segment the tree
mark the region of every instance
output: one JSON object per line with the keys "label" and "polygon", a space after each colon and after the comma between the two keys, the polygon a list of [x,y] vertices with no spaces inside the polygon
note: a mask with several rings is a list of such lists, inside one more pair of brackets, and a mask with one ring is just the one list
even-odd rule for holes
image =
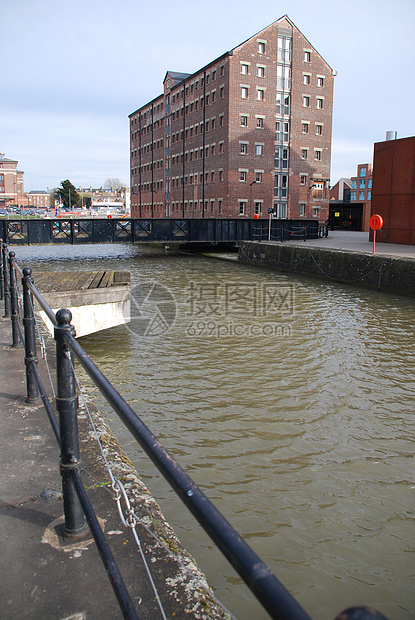
{"label": "tree", "polygon": [[104,187],[107,189],[111,189],[116,190],[123,189],[125,188],[125,184],[121,182],[119,178],[107,178],[105,181]]}
{"label": "tree", "polygon": [[61,181],[61,187],[56,190],[56,197],[60,199],[64,207],[71,209],[79,202],[80,198],[73,184],[69,180]]}

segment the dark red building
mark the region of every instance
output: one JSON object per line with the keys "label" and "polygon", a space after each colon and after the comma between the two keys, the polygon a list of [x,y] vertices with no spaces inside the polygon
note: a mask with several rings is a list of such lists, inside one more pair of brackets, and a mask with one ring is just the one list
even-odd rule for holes
{"label": "dark red building", "polygon": [[415,244],[415,136],[406,138],[388,140],[374,144],[373,184],[371,213],[381,215],[383,219],[383,228],[376,233],[376,239],[381,242],[408,244]]}
{"label": "dark red building", "polygon": [[130,115],[131,212],[133,217],[252,217],[256,214],[267,217],[268,209],[272,208],[277,218],[307,219],[314,218],[324,221],[328,215],[334,72],[288,17],[284,16],[257,34],[193,74],[168,71],[165,77],[163,94],[141,107]]}

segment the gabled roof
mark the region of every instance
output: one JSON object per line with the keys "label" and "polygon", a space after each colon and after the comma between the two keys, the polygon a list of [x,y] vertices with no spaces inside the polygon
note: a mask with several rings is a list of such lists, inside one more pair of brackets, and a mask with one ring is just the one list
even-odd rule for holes
{"label": "gabled roof", "polygon": [[336,74],[331,67],[327,62],[305,36],[289,17],[285,14],[274,22],[273,22],[255,34],[251,36],[246,40],[232,49],[231,52],[239,47],[243,45],[248,41],[260,35],[266,30],[275,24],[278,24],[284,21],[288,22],[290,26],[298,31],[304,38],[310,46],[322,59],[333,73],[334,76]]}
{"label": "gabled roof", "polygon": [[170,71],[167,71],[164,79],[163,84],[167,78],[168,77],[169,77],[174,80],[174,85],[186,79],[192,75],[193,74]]}

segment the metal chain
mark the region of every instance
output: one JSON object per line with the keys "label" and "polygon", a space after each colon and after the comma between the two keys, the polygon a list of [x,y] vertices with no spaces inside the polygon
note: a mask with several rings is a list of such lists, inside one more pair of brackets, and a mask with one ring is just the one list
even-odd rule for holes
{"label": "metal chain", "polygon": [[[167,620],[153,579],[138,535],[135,528],[139,524],[157,541],[191,578],[195,580],[202,589],[229,615],[232,620],[238,620],[212,592],[209,588],[175,553],[170,550],[162,540],[158,537],[156,533],[149,529],[139,516],[135,512],[130,502],[126,491],[120,480],[115,478],[110,465],[103,449],[100,439],[81,385],[78,379],[73,363],[72,364],[72,369],[76,384],[79,391],[83,398],[83,402],[101,452],[104,461],[112,482],[111,487],[113,494],[113,499],[116,501],[120,519],[124,526],[131,529],[139,550],[162,615],[164,620]],[[121,498],[123,497],[126,507],[124,516],[121,504]]]}

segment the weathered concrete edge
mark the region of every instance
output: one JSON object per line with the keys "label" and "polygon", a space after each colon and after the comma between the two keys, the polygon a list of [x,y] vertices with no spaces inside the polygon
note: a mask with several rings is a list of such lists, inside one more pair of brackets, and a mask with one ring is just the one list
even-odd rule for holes
{"label": "weathered concrete edge", "polygon": [[302,246],[272,242],[240,241],[238,260],[256,265],[283,271],[289,271],[322,279],[365,287],[382,291],[394,292],[411,296],[415,295],[415,262],[404,258],[324,248],[311,247],[306,245]]}
{"label": "weathered concrete edge", "polygon": [[[210,587],[204,574],[197,565],[196,560],[184,547],[173,529],[164,516],[160,507],[145,485],[110,427],[103,418],[94,402],[81,385],[78,416],[81,458],[89,480],[99,481],[98,486],[109,486],[111,481],[105,463],[106,459],[115,478],[122,482],[137,516],[147,528],[156,534],[163,544],[158,542],[155,537],[150,544],[153,559],[161,560],[156,563],[169,573],[163,575],[165,586],[164,593],[175,605],[179,605],[181,613],[190,619],[199,620],[230,620],[230,616],[209,593]],[[43,324],[46,347],[49,353],[49,360],[54,360],[54,341]],[[108,510],[117,515],[121,528],[123,527],[115,501],[108,495]],[[88,411],[93,421],[97,434],[93,429],[88,416]],[[163,543],[174,555],[170,556]],[[175,567],[175,573],[171,572],[172,562]],[[173,557],[178,558],[187,570]],[[105,457],[101,454],[100,443]],[[142,570],[141,566],[136,570]]]}
{"label": "weathered concrete edge", "polygon": [[[85,393],[80,399],[80,407],[79,411],[81,455],[89,474],[100,480],[106,480],[109,484],[109,478],[95,432],[91,428],[86,409],[86,403],[93,421],[106,459],[115,478],[122,482],[133,508],[143,524],[156,535],[163,543],[195,577],[191,576],[173,557],[176,573],[164,575],[165,589],[172,599],[187,600],[181,613],[192,618],[225,620],[230,617],[201,586],[200,582],[209,588],[206,577],[197,565],[196,561],[183,546],[170,524],[166,520],[160,507],[140,478],[132,463],[121,447],[111,429],[102,417],[92,400]],[[161,560],[169,553],[154,537],[151,551],[153,558]],[[112,500],[112,510],[117,512],[116,503]],[[173,563],[167,563],[166,568],[171,567]],[[178,589],[182,590],[178,597]],[[157,563],[162,566],[164,562]]]}

